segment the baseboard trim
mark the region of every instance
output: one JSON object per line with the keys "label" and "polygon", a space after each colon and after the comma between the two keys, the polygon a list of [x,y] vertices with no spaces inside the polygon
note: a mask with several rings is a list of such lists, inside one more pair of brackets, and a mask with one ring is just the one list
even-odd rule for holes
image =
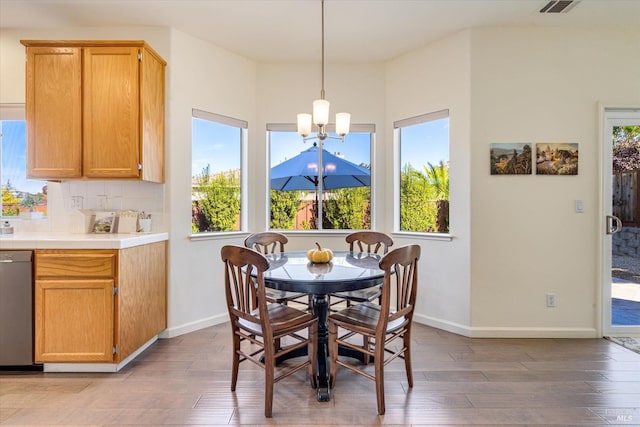
{"label": "baseboard trim", "polygon": [[[414,314],[414,319],[415,322],[467,337],[474,338],[601,338],[595,328],[573,328],[551,327],[474,327],[418,314]],[[166,329],[159,334],[159,338],[163,339],[175,337],[229,321],[227,313],[218,315]]]}
{"label": "baseboard trim", "polygon": [[156,342],[159,336],[156,335],[140,347],[121,362],[116,364],[117,363],[43,363],[43,371],[48,373],[55,372],[61,373],[66,372],[103,373],[114,373],[119,371],[155,342]]}
{"label": "baseboard trim", "polygon": [[413,319],[418,323],[433,327],[457,334],[473,338],[601,338],[595,328],[573,328],[551,327],[472,327],[427,316],[415,314]]}
{"label": "baseboard trim", "polygon": [[159,338],[163,339],[176,337],[182,335],[226,322],[229,320],[228,313],[218,315],[177,326],[171,327],[166,329],[159,334]]}

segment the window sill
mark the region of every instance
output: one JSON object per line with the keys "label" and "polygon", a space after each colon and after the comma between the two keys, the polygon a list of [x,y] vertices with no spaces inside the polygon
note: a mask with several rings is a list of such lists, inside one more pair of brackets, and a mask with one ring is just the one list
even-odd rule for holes
{"label": "window sill", "polygon": [[452,241],[454,239],[454,235],[447,233],[430,233],[408,232],[397,231],[393,233],[392,232],[392,236],[396,236],[405,238],[410,237],[418,238],[424,240]]}

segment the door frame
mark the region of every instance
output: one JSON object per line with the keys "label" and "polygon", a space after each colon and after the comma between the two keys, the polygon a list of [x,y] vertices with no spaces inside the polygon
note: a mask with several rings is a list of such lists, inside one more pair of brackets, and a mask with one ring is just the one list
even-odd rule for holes
{"label": "door frame", "polygon": [[598,224],[598,234],[599,247],[601,252],[600,257],[600,309],[598,313],[601,336],[640,336],[640,326],[612,326],[611,321],[611,293],[612,241],[612,236],[606,234],[606,215],[612,215],[612,190],[611,186],[612,164],[612,151],[610,147],[611,130],[613,125],[624,125],[628,123],[640,124],[640,106],[616,106],[599,104],[599,124],[600,128],[599,137],[599,147],[601,163],[600,170],[600,208]]}

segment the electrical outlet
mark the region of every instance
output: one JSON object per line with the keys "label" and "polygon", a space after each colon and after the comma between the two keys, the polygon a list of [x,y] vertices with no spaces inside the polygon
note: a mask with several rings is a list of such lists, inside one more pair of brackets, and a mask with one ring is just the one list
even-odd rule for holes
{"label": "electrical outlet", "polygon": [[97,196],[96,197],[96,208],[99,210],[104,210],[108,209],[108,205],[107,196],[105,195],[99,195]]}
{"label": "electrical outlet", "polygon": [[72,196],[71,199],[71,209],[74,210],[79,210],[83,209],[83,197],[81,196]]}
{"label": "electrical outlet", "polygon": [[553,293],[547,293],[546,298],[546,306],[549,307],[556,307],[556,295]]}

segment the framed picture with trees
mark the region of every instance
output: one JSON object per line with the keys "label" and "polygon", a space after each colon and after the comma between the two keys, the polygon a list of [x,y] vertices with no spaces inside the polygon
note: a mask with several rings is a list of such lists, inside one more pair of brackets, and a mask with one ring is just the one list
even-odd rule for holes
{"label": "framed picture with trees", "polygon": [[532,174],[532,143],[492,143],[490,146],[490,165],[491,175],[527,175]]}

